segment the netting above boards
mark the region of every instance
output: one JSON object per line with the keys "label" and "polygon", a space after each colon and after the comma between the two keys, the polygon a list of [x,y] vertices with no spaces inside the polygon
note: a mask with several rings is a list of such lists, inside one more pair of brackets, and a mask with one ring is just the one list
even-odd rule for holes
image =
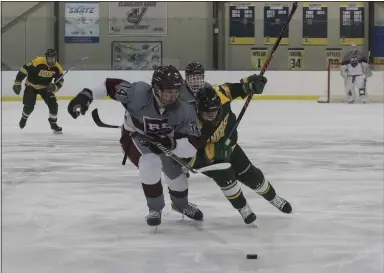
{"label": "netting above boards", "polygon": [[114,41],[111,46],[112,50],[111,70],[152,70],[163,64],[162,63],[162,42],[146,42],[144,41],[140,42],[136,42]]}

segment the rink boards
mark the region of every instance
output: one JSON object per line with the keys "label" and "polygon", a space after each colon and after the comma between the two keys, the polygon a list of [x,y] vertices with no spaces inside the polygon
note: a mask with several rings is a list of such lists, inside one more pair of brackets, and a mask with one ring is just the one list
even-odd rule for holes
{"label": "rink boards", "polygon": [[[328,71],[268,71],[266,75],[268,79],[268,83],[265,88],[264,94],[255,96],[254,99],[275,100],[317,100],[326,93],[328,82]],[[107,77],[116,78],[122,78],[132,82],[135,81],[142,81],[151,82],[152,71],[103,71],[72,71],[65,76],[65,82],[63,87],[57,94],[58,100],[69,100],[85,87],[91,88],[98,85]],[[206,71],[206,81],[215,84],[220,84],[226,82],[238,82],[243,78],[256,71]],[[23,96],[16,96],[13,92],[12,87],[17,71],[4,71],[2,74],[2,101],[20,101]],[[375,87],[368,90],[369,94],[384,95],[384,71],[374,71],[372,76],[368,82],[368,86]],[[339,71],[331,71],[331,85],[334,93],[344,95],[343,79],[340,75]]]}

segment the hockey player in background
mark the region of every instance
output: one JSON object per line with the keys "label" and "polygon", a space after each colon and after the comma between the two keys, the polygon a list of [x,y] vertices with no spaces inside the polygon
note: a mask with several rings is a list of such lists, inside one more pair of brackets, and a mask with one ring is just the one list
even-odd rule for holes
{"label": "hockey player in background", "polygon": [[250,224],[256,220],[256,216],[252,211],[243,194],[240,186],[238,180],[260,195],[281,211],[285,213],[291,213],[292,209],[290,203],[278,195],[273,187],[262,171],[253,165],[237,142],[237,130],[232,137],[228,146],[225,142],[236,121],[236,115],[231,111],[230,103],[235,99],[239,97],[245,98],[248,94],[247,89],[254,94],[261,94],[267,81],[265,77],[253,75],[243,79],[244,84],[238,83],[226,83],[221,85],[207,86],[202,87],[197,93],[199,127],[201,131],[200,143],[201,147],[193,159],[190,164],[197,168],[215,163],[228,162],[232,164],[231,168],[225,170],[205,172],[204,174],[210,177],[215,181],[234,208],[238,210],[246,224]]}
{"label": "hockey player in background", "polygon": [[[153,72],[152,85],[142,82],[129,82],[119,79],[108,78],[98,87],[91,89],[85,88],[68,104],[68,111],[73,118],[77,118],[80,113],[85,114],[93,100],[107,96],[114,100],[121,102],[126,111],[120,141],[121,145],[126,155],[139,170],[141,181],[149,212],[146,218],[148,226],[157,226],[161,224],[161,213],[165,205],[161,180],[162,160],[167,157],[155,146],[151,143],[150,138],[161,143],[179,157],[184,158],[190,158],[194,156],[196,150],[192,144],[199,135],[196,122],[197,118],[195,109],[185,101],[179,100],[180,90],[184,84],[182,77],[178,70],[172,66],[160,66]],[[188,182],[186,176],[167,181],[170,196],[172,203],[172,208],[194,220],[203,220],[203,214],[195,205],[188,202]],[[181,165],[174,168],[181,170]]]}
{"label": "hockey player in background", "polygon": [[21,84],[25,77],[26,78],[25,87],[23,98],[23,106],[22,116],[19,123],[20,128],[23,129],[26,125],[27,120],[30,114],[33,112],[36,101],[37,95],[40,95],[49,109],[49,117],[48,119],[50,126],[54,133],[62,133],[62,128],[57,125],[57,120],[58,106],[55,94],[63,85],[63,78],[55,84],[51,82],[54,78],[55,82],[63,75],[63,70],[61,66],[57,61],[57,55],[55,50],[51,49],[47,49],[44,57],[37,57],[30,62],[27,63],[20,68],[13,85],[13,90],[16,95],[20,94],[22,88]]}
{"label": "hockey player in background", "polygon": [[373,75],[372,73],[366,59],[363,56],[359,55],[357,49],[352,49],[351,53],[349,53],[349,59],[344,59],[341,66],[341,75],[344,79],[344,84],[347,100],[351,104],[355,102],[356,98],[356,91],[358,96],[363,103],[365,103],[367,94],[366,89],[367,78]]}

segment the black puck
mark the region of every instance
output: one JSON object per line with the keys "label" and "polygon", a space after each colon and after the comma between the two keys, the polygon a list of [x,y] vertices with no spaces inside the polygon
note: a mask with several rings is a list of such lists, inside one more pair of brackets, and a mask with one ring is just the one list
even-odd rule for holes
{"label": "black puck", "polygon": [[258,257],[258,255],[256,254],[247,254],[246,257],[248,259],[257,259]]}

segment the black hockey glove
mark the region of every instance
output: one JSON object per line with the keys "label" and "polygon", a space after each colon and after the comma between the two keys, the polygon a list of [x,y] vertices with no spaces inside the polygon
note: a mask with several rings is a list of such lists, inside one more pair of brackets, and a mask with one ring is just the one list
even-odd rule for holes
{"label": "black hockey glove", "polygon": [[67,112],[75,119],[81,114],[84,116],[93,100],[93,96],[91,91],[90,90],[85,88],[81,92],[77,94],[75,98],[72,99],[68,105]]}
{"label": "black hockey glove", "polygon": [[243,79],[243,89],[246,95],[250,92],[253,94],[262,94],[265,86],[267,82],[267,78],[255,74],[248,77],[244,78]]}
{"label": "black hockey glove", "polygon": [[[172,137],[165,136],[161,136],[156,138],[155,142],[157,142],[161,144],[166,148],[171,151],[175,149],[177,144],[175,139]],[[163,153],[154,143],[150,143],[149,146],[150,150],[154,153],[158,155]]]}
{"label": "black hockey glove", "polygon": [[59,89],[58,86],[54,85],[56,84],[50,83],[47,87],[47,91],[52,93],[56,93]]}
{"label": "black hockey glove", "polygon": [[13,86],[13,90],[16,95],[19,95],[21,91],[22,87],[21,88],[21,83],[15,82]]}

